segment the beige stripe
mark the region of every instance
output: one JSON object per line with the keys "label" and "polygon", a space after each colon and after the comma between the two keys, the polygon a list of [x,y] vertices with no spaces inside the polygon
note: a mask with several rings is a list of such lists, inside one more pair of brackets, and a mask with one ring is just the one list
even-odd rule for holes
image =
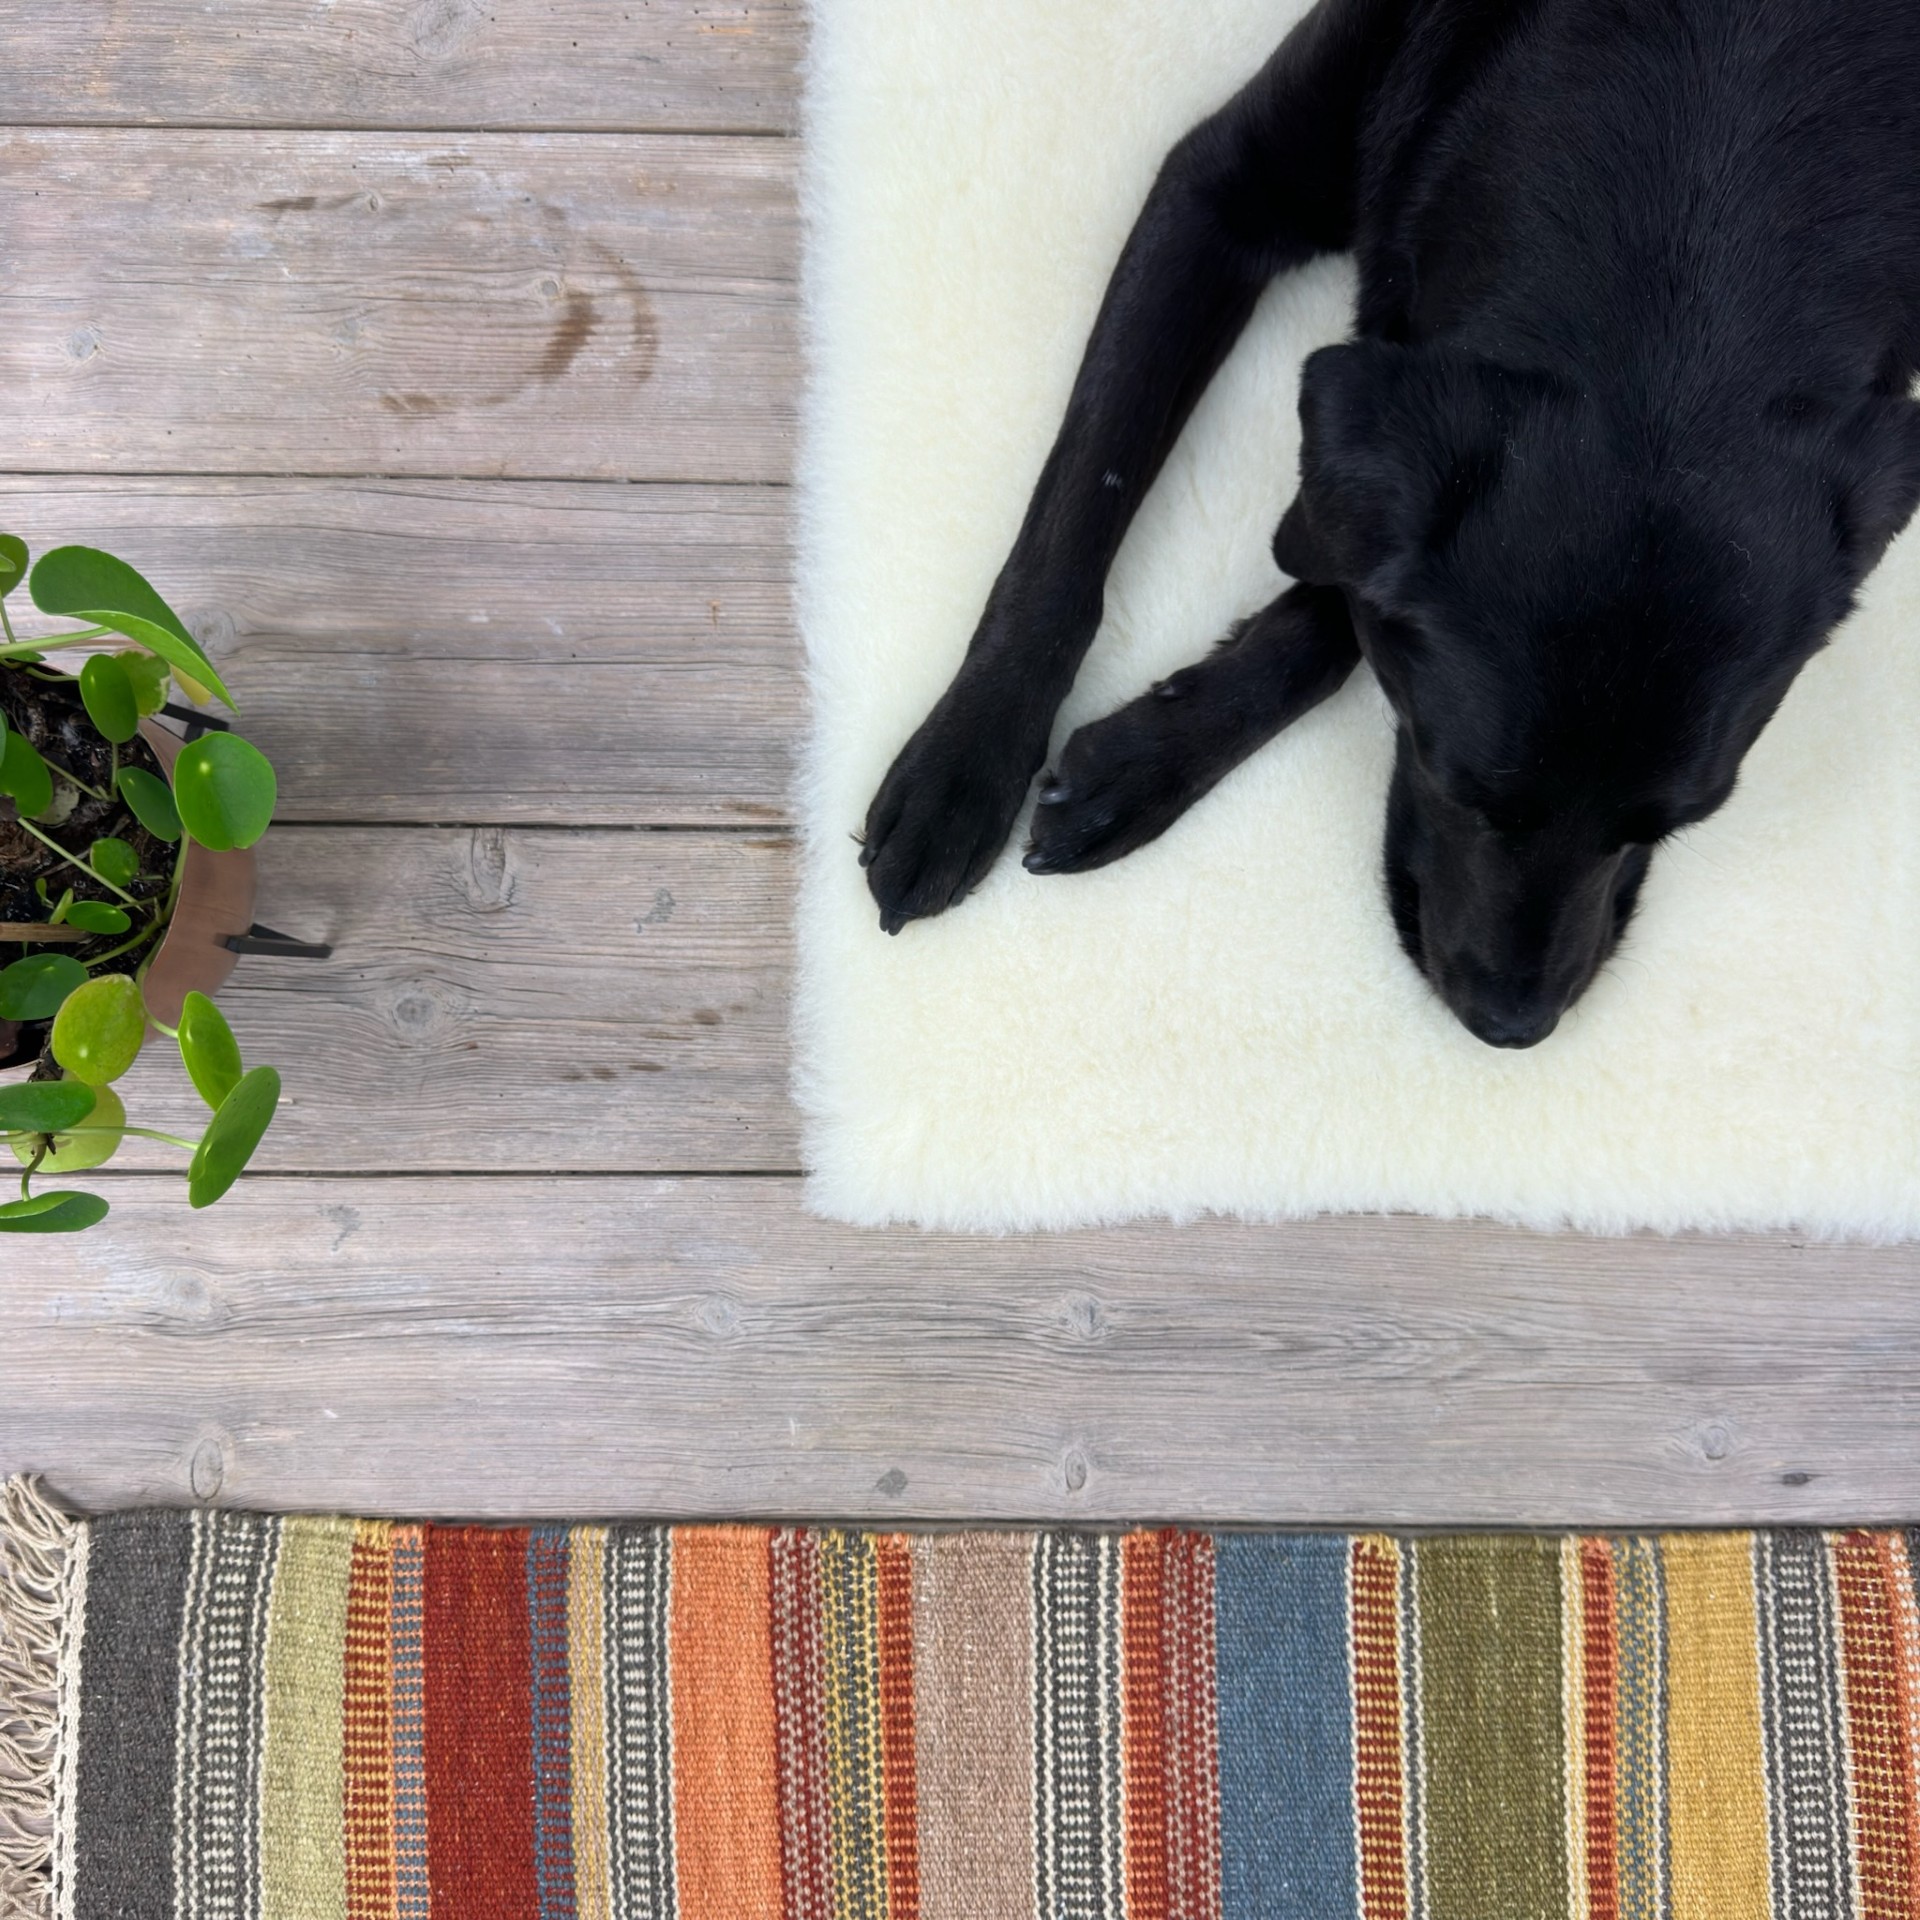
{"label": "beige stripe", "polygon": [[1589,1920],[1591,1906],[1587,1872],[1586,1710],[1586,1660],[1583,1574],[1580,1536],[1570,1535],[1561,1540],[1560,1557],[1563,1659],[1564,1797],[1568,1874],[1568,1910],[1571,1920]]}
{"label": "beige stripe", "polygon": [[344,1920],[346,1905],[343,1817],[342,1739],[345,1626],[354,1527],[350,1521],[294,1517],[283,1522],[265,1650],[261,1841],[261,1920]]}
{"label": "beige stripe", "polygon": [[571,1531],[568,1618],[570,1685],[572,1814],[576,1920],[611,1920],[610,1869],[605,1706],[604,1585],[608,1534],[605,1528],[581,1527]]}
{"label": "beige stripe", "polygon": [[1764,1754],[1761,1735],[1752,1535],[1736,1534],[1666,1535],[1660,1544],[1666,1575],[1667,1619],[1669,1842],[1673,1920],[1767,1920],[1771,1912]]}
{"label": "beige stripe", "polygon": [[919,1538],[914,1549],[914,1603],[916,1750],[919,1807],[924,1810],[920,1837],[922,1920],[1034,1920],[1031,1536],[974,1534]]}

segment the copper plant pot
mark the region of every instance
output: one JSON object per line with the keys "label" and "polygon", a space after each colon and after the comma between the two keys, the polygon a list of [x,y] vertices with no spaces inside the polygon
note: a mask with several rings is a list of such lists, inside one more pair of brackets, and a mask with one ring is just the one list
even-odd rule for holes
{"label": "copper plant pot", "polygon": [[[252,848],[217,852],[189,842],[174,912],[143,983],[143,996],[151,1016],[169,1026],[177,1026],[186,994],[195,990],[212,997],[234,971],[238,957],[226,944],[230,938],[246,935],[253,924],[257,866]],[[140,732],[168,776],[184,742],[174,733],[150,720],[141,721]]]}

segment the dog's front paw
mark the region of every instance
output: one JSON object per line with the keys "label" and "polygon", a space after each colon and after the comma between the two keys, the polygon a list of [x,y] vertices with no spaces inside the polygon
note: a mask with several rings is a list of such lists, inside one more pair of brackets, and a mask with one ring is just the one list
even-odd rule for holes
{"label": "dog's front paw", "polygon": [[1074,732],[1042,788],[1024,863],[1029,872],[1045,875],[1093,870],[1117,860],[1162,835],[1219,777],[1222,770],[1197,749],[1180,708],[1193,673],[1188,669],[1157,690]]}
{"label": "dog's front paw", "polygon": [[1044,754],[1045,742],[972,709],[977,704],[951,692],[901,751],[869,809],[860,858],[885,931],[897,934],[909,921],[941,913],[979,886],[1007,841]]}

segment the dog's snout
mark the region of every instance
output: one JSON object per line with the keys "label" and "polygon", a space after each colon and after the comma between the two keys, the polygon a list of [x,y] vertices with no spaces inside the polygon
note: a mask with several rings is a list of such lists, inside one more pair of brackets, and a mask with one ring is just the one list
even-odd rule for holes
{"label": "dog's snout", "polygon": [[1525,1049],[1540,1044],[1554,1031],[1560,1016],[1558,1009],[1535,1006],[1505,1006],[1481,1003],[1457,1009],[1463,1022],[1476,1037],[1490,1046],[1513,1049]]}

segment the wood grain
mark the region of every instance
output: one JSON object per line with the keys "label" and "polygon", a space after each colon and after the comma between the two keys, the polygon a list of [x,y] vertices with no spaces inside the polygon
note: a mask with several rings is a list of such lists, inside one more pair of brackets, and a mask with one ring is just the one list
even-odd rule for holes
{"label": "wood grain", "polygon": [[1768,1240],[1593,1241],[1399,1218],[1333,1220],[1265,1230],[1220,1223],[997,1240],[857,1232],[808,1219],[786,1180],[248,1180],[218,1210],[186,1216],[169,1182],[109,1180],[115,1212],[92,1236],[41,1243],[0,1289],[0,1468],[45,1467],[68,1494],[93,1505],[198,1497],[245,1505],[454,1513],[852,1516],[1624,1524],[1911,1519],[1920,1399],[1920,1298],[1914,1254]]}
{"label": "wood grain", "polygon": [[324,6],[204,4],[204,0],[97,0],[67,7],[4,0],[0,22],[9,58],[0,68],[0,124],[78,124],[788,132],[797,119],[797,67],[805,35],[800,0],[623,0],[618,6],[566,0],[558,4],[486,6],[479,0],[331,0]]}
{"label": "wood grain", "polygon": [[787,475],[796,384],[794,156],[790,142],[723,138],[64,130],[0,133],[8,196],[0,242],[0,291],[8,317],[0,364],[9,410],[4,466],[13,471],[417,474],[644,480],[782,481]]}
{"label": "wood grain", "polygon": [[[785,838],[733,834],[287,828],[260,843],[259,918],[294,937],[332,942],[335,955],[324,963],[248,956],[220,997],[249,1063],[279,1066],[288,1096],[258,1159],[261,1167],[306,1171],[784,1171],[798,1168],[797,1123],[786,1094],[787,932],[792,853]],[[121,1087],[136,1123],[194,1138],[206,1117],[169,1047],[158,1039]],[[164,1145],[129,1143],[129,1165],[176,1168],[184,1157]]]}
{"label": "wood grain", "polygon": [[760,824],[787,817],[792,745],[802,725],[801,685],[789,594],[789,499],[784,489],[573,483],[0,477],[0,520],[40,551],[66,541],[107,547],[146,571],[212,652],[244,706],[242,727],[276,763],[282,821],[546,823],[584,826]]}

